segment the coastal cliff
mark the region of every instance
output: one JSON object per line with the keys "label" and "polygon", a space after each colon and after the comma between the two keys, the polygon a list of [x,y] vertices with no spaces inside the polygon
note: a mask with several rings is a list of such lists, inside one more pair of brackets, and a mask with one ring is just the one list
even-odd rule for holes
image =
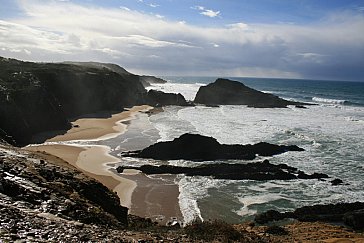
{"label": "coastal cliff", "polygon": [[[0,138],[14,145],[21,146],[28,144],[31,140],[33,135],[42,132],[54,130],[68,130],[71,126],[68,119],[83,115],[103,111],[121,111],[123,108],[141,104],[145,104],[159,102],[154,97],[150,98],[142,82],[162,82],[164,80],[150,76],[140,76],[132,74],[115,64],[110,64],[90,62],[40,63],[26,62],[0,57]],[[181,102],[184,97],[180,97]]]}

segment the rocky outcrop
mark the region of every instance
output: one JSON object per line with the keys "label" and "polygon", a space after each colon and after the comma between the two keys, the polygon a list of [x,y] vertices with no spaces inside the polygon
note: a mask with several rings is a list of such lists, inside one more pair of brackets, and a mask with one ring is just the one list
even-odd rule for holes
{"label": "rocky outcrop", "polygon": [[[128,222],[127,215],[128,209],[121,206],[118,196],[100,183],[86,176],[62,162],[58,161],[58,166],[34,154],[20,150],[14,149],[0,145],[0,203],[15,205],[19,204],[29,208],[30,211],[36,214],[42,214],[53,215],[66,220],[73,220],[88,224],[108,225],[112,227],[126,226]],[[59,166],[63,163],[65,166]]]}
{"label": "rocky outcrop", "polygon": [[277,165],[271,164],[267,159],[266,161],[246,164],[227,164],[223,163],[217,164],[210,164],[193,167],[184,167],[165,165],[158,166],[146,165],[139,167],[118,167],[117,170],[120,174],[126,169],[135,169],[147,174],[184,174],[187,176],[210,176],[216,179],[243,180],[257,180],[261,181],[266,180],[285,180],[300,179],[299,174],[307,175],[303,179],[311,179],[328,178],[328,175],[322,174],[315,174],[309,175],[293,167],[283,164]]}
{"label": "rocky outcrop", "polygon": [[54,64],[23,62],[17,60],[0,58],[0,127],[20,145],[28,143],[33,134],[49,130],[65,130],[70,128],[68,118],[104,110],[120,110],[124,107],[139,103],[141,95],[145,91],[137,76],[121,71],[115,73],[116,65],[108,68],[108,64],[103,65],[94,63],[77,64],[65,63]]}
{"label": "rocky outcrop", "polygon": [[12,59],[0,58],[0,127],[7,136],[1,136],[9,141],[15,140],[17,145],[21,146],[29,143],[32,136],[37,133],[52,130],[65,130],[70,129],[69,118],[105,110],[112,111],[119,111],[124,108],[143,103],[142,99],[146,91],[139,80],[139,76],[131,74],[124,69],[114,64],[90,63],[40,63],[24,62]]}
{"label": "rocky outcrop", "polygon": [[87,114],[103,111],[121,111],[126,107],[144,104],[159,105],[187,105],[184,97],[179,94],[167,94],[153,91],[148,93],[141,82],[164,82],[164,80],[150,76],[140,76],[129,73],[123,68],[115,64],[106,63],[86,62],[42,63],[23,62],[19,60],[0,58],[0,138],[18,146],[29,144],[33,135],[41,132],[59,130],[66,130],[70,128],[69,119]]}
{"label": "rocky outcrop", "polygon": [[356,202],[354,203],[343,203],[322,205],[304,206],[306,207],[299,208],[292,212],[288,212],[282,213],[274,210],[270,210],[264,213],[256,215],[255,220],[258,223],[262,224],[287,218],[293,218],[302,221],[313,222],[315,221],[332,222],[345,224],[356,229],[364,229],[364,202]]}
{"label": "rocky outcrop", "polygon": [[166,80],[156,77],[152,76],[142,75],[143,76],[139,76],[140,83],[141,82],[144,86],[145,87],[150,86],[152,84],[163,84],[167,82]]}
{"label": "rocky outcrop", "polygon": [[196,161],[221,160],[235,159],[252,160],[258,155],[265,156],[270,156],[283,153],[289,151],[303,151],[303,149],[295,146],[276,145],[262,142],[254,145],[232,145],[220,144],[216,139],[196,134],[184,134],[172,141],[159,142],[148,147],[140,151],[136,151],[123,153],[123,156],[158,159],[159,160],[173,160],[182,159]]}
{"label": "rocky outcrop", "polygon": [[196,95],[194,102],[198,104],[215,105],[247,105],[248,107],[265,108],[284,108],[290,105],[297,105],[301,106],[306,104],[298,102],[294,102],[285,100],[274,95],[261,92],[254,89],[250,88],[239,82],[226,79],[218,79],[213,83],[209,84],[206,86],[201,86]]}
{"label": "rocky outcrop", "polygon": [[146,103],[150,105],[155,107],[172,105],[181,106],[186,106],[190,105],[181,94],[167,93],[165,93],[161,91],[153,90],[149,90],[146,97]]}

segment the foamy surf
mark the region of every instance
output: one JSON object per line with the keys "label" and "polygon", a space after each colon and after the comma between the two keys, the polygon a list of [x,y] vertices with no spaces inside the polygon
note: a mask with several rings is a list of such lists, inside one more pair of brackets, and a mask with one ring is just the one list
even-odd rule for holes
{"label": "foamy surf", "polygon": [[[364,161],[364,156],[356,151],[363,151],[364,124],[360,121],[364,120],[364,107],[358,106],[347,106],[346,99],[326,99],[314,94],[312,90],[306,90],[296,89],[297,93],[290,93],[289,88],[285,87],[283,91],[260,89],[275,94],[280,93],[285,94],[288,98],[301,97],[300,101],[313,101],[311,97],[316,97],[315,101],[323,105],[311,106],[306,109],[300,109],[293,107],[286,109],[256,109],[243,106],[197,107],[166,107],[165,112],[154,115],[149,119],[152,125],[159,131],[160,141],[171,140],[187,132],[215,137],[220,143],[231,144],[249,144],[263,141],[279,144],[294,144],[306,149],[306,152],[292,152],[268,158],[273,163],[283,163],[296,167],[309,173],[318,172],[326,173],[335,178],[340,178],[347,182],[349,186],[331,187],[329,182],[309,181],[295,181],[285,182],[277,181],[266,183],[252,181],[236,182],[221,181],[210,178],[188,178],[181,175],[177,181],[180,188],[179,203],[186,223],[196,218],[209,218],[209,213],[202,210],[213,206],[214,217],[221,213],[221,218],[234,212],[240,219],[249,218],[252,214],[270,209],[288,211],[297,207],[321,203],[332,203],[344,201],[352,202],[364,200],[364,179],[361,172],[359,161]],[[196,81],[186,84],[171,84],[174,93],[182,93],[184,87],[196,87],[187,91],[189,97],[194,97],[197,90]],[[170,165],[194,166],[196,162],[180,161],[169,161]],[[205,201],[216,199],[227,203],[210,204]],[[248,163],[245,161],[233,161],[233,163]]]}
{"label": "foamy surf", "polygon": [[313,101],[321,103],[334,104],[346,104],[349,102],[345,100],[331,99],[327,98],[313,97],[312,100]]}

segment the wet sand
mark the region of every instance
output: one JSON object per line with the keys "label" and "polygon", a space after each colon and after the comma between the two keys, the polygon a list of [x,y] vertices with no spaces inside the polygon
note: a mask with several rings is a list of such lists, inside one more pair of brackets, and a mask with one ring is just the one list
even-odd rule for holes
{"label": "wet sand", "polygon": [[158,178],[150,178],[143,174],[139,174],[130,176],[126,175],[125,174],[125,178],[129,178],[137,182],[137,187],[132,195],[132,199],[133,205],[131,209],[131,214],[140,215],[150,218],[154,221],[164,224],[168,222],[174,221],[173,218],[180,220],[182,219],[182,215],[178,204],[179,188],[173,182],[175,175],[165,176]]}
{"label": "wet sand", "polygon": [[147,217],[164,224],[169,221],[172,217],[176,217],[181,221],[182,215],[180,211],[178,202],[179,190],[177,185],[173,183],[173,178],[169,178],[169,182],[159,179],[151,179],[142,174],[134,173],[128,173],[121,175],[108,165],[115,163],[122,162],[120,159],[110,155],[110,147],[99,145],[95,145],[63,144],[61,143],[72,141],[95,141],[107,139],[122,135],[127,129],[125,122],[135,119],[135,115],[139,112],[148,112],[151,106],[138,106],[130,109],[130,110],[115,114],[108,118],[83,118],[73,122],[74,127],[62,135],[57,136],[47,140],[45,144],[41,145],[25,147],[26,149],[34,151],[42,151],[56,156],[66,161],[80,170],[89,176],[97,180],[118,194],[121,205],[128,207],[131,213],[143,217]]}

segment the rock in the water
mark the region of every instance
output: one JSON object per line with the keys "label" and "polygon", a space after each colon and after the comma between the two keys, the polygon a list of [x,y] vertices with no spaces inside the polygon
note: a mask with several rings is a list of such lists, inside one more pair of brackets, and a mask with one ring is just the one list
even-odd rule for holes
{"label": "rock in the water", "polygon": [[288,101],[280,98],[274,95],[261,92],[254,89],[250,88],[239,82],[221,78],[212,83],[207,85],[200,88],[196,95],[194,102],[199,104],[218,105],[246,105],[250,107],[263,108],[285,108],[289,105],[308,105],[304,103]]}
{"label": "rock in the water", "polygon": [[340,179],[335,179],[331,181],[331,183],[333,186],[342,185],[344,182]]}
{"label": "rock in the water", "polygon": [[270,210],[264,213],[259,214],[255,216],[255,221],[262,224],[287,218],[292,218],[296,219],[300,221],[306,221],[310,222],[317,221],[343,223],[356,229],[364,229],[364,202],[356,202],[354,203],[343,203],[322,205],[304,206],[306,207],[299,208],[292,212],[288,212],[282,213],[274,210]]}
{"label": "rock in the water", "polygon": [[[117,170],[120,174],[126,169],[135,169],[147,174],[184,174],[187,176],[210,176],[216,179],[245,180],[249,179],[250,180],[287,180],[298,179],[297,174],[306,174],[296,168],[283,164],[276,165],[272,164],[267,160],[262,162],[243,164],[228,164],[224,163],[216,164],[207,164],[195,167],[185,167],[165,165],[158,166],[146,165],[139,167],[118,167]],[[307,175],[305,179],[312,179],[310,175]],[[325,178],[329,176],[324,175]]]}
{"label": "rock in the water", "polygon": [[144,76],[139,76],[139,80],[144,86],[145,87],[150,86],[152,84],[163,84],[167,82],[166,80],[156,77],[152,76],[142,75]]}
{"label": "rock in the water", "polygon": [[230,145],[220,144],[215,138],[194,134],[184,134],[172,141],[160,142],[150,146],[140,151],[129,152],[122,154],[126,156],[144,158],[149,158],[161,160],[171,160],[182,159],[196,161],[221,160],[235,159],[252,160],[258,155],[265,156],[270,156],[283,153],[289,151],[303,151],[303,149],[296,146],[292,146],[276,145],[262,142],[254,145]]}
{"label": "rock in the water", "polygon": [[147,94],[146,101],[146,103],[152,106],[158,107],[159,106],[175,105],[180,106],[188,106],[189,104],[181,94],[167,93],[165,93],[161,91],[153,90],[149,90]]}

